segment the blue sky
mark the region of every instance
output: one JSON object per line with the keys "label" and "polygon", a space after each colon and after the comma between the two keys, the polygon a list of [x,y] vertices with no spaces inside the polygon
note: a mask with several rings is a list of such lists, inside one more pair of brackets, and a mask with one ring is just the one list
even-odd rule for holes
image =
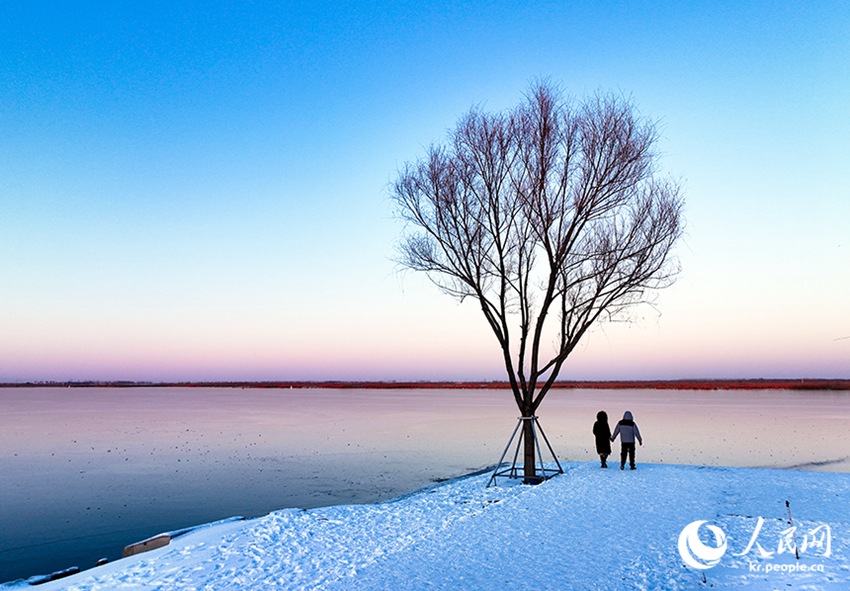
{"label": "blue sky", "polygon": [[498,111],[515,104],[533,79],[548,76],[576,96],[607,89],[630,96],[642,113],[659,121],[662,171],[683,182],[688,232],[678,251],[683,269],[677,284],[659,295],[655,306],[635,310],[630,323],[601,326],[567,364],[564,378],[772,377],[850,377],[850,245],[846,239],[850,222],[850,4],[843,2],[779,3],[540,2],[521,8],[510,2],[111,3],[9,2],[0,14],[0,379],[499,379],[498,347],[473,303],[457,304],[414,273],[401,273],[391,259],[401,227],[393,215],[387,187],[402,163],[416,159],[474,104]]}

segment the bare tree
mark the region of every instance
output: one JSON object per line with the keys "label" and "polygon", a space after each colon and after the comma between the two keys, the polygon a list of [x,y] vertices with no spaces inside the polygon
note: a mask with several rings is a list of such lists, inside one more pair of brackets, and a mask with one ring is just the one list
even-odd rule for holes
{"label": "bare tree", "polygon": [[[682,232],[682,202],[677,184],[656,178],[655,123],[637,115],[630,102],[612,95],[598,95],[582,102],[567,100],[549,82],[535,84],[521,104],[506,113],[486,113],[474,108],[460,120],[445,144],[431,146],[424,158],[401,168],[391,194],[408,229],[400,244],[401,264],[427,274],[444,292],[460,299],[476,299],[500,346],[511,389],[522,417],[532,418],[579,341],[597,320],[617,317],[630,305],[645,301],[648,291],[669,285],[678,269],[670,251]],[[523,475],[527,481],[536,477],[533,422],[523,422]]]}

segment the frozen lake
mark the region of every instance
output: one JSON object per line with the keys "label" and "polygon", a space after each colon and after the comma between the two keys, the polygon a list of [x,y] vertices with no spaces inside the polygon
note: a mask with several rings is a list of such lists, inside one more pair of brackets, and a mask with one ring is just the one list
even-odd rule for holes
{"label": "frozen lake", "polygon": [[[0,388],[0,582],[77,565],[86,569],[102,557],[116,559],[125,545],[152,535],[236,515],[258,516],[275,509],[369,502],[394,497],[441,480],[491,466],[499,457],[516,422],[517,412],[510,392],[486,390],[289,390],[186,388],[70,389],[52,388]],[[601,390],[554,390],[539,409],[540,421],[561,460],[596,461],[590,430],[598,410],[607,410],[612,428],[625,409],[632,411],[644,437],[644,446],[638,448],[637,462],[793,468],[850,472],[850,440],[843,435],[850,418],[850,392]]]}

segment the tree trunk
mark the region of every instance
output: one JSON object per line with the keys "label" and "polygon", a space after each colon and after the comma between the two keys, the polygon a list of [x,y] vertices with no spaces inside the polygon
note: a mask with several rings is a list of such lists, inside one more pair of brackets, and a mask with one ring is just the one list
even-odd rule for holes
{"label": "tree trunk", "polygon": [[524,445],[523,468],[524,484],[537,484],[539,480],[536,472],[535,441],[532,421],[530,418],[533,413],[527,415],[523,413],[523,417],[530,417],[523,421],[523,437]]}

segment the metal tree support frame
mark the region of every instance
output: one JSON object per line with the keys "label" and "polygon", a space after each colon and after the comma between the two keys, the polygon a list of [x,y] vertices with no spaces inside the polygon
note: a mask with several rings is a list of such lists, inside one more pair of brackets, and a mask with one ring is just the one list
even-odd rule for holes
{"label": "metal tree support frame", "polygon": [[[487,488],[495,483],[497,477],[517,478],[524,477],[522,473],[522,465],[516,466],[523,440],[522,434],[517,438],[517,433],[520,432],[520,427],[524,421],[531,421],[531,426],[537,458],[537,464],[535,477],[540,479],[538,483],[564,472],[536,416],[529,417],[518,417],[518,422],[503,453],[488,482]],[[558,469],[546,468],[543,462],[541,447],[538,438],[538,430],[542,438]],[[515,438],[517,441],[511,466],[500,471],[503,462]]]}

